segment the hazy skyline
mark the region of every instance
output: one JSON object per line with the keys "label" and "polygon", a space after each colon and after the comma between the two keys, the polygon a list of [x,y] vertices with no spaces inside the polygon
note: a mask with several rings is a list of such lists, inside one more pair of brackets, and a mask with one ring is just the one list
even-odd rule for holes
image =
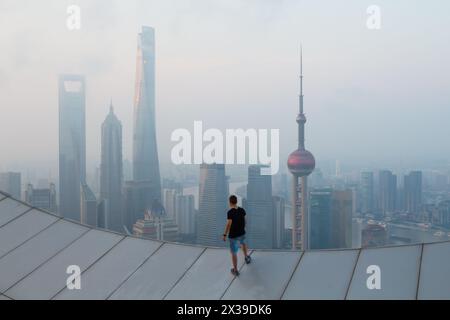
{"label": "hazy skyline", "polygon": [[[100,162],[100,126],[108,112],[111,97],[118,117],[123,123],[124,158],[131,159],[133,104],[137,35],[142,25],[154,26],[156,35],[156,112],[159,155],[162,168],[170,164],[171,132],[179,127],[192,130],[194,120],[202,120],[206,128],[280,128],[280,169],[285,170],[285,159],[296,145],[296,123],[299,63],[299,44],[303,43],[305,111],[308,119],[306,127],[307,147],[314,153],[319,167],[322,160],[339,159],[343,162],[378,163],[412,163],[416,161],[445,159],[450,163],[450,150],[448,146],[450,109],[450,42],[449,3],[444,1],[423,2],[417,1],[349,1],[344,4],[331,1],[206,1],[52,1],[40,2],[0,0],[0,35],[2,51],[0,62],[0,142],[1,147],[0,168],[31,167],[49,168],[56,177],[58,154],[58,75],[65,73],[84,74],[86,79],[86,141],[88,170]],[[81,6],[81,31],[70,31],[66,28],[67,6],[72,4]],[[373,3],[381,7],[381,30],[368,30],[366,8]]]}

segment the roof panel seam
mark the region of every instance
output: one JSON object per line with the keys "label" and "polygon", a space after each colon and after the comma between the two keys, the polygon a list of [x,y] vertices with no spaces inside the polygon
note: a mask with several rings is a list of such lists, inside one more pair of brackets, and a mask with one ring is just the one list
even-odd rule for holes
{"label": "roof panel seam", "polygon": [[[236,278],[236,276],[234,276],[232,280],[230,282],[226,289],[224,291],[219,299],[220,300],[222,300],[225,295],[229,289]],[[246,263],[242,264],[240,268],[239,267],[239,271],[240,273],[243,268],[244,268],[245,264]],[[251,256],[255,250],[252,250],[249,255]]]}
{"label": "roof panel seam", "polygon": [[37,266],[21,278],[15,282],[4,291],[6,292],[12,288],[17,284],[26,278],[33,273],[38,269],[51,260],[56,256],[66,249],[83,236],[91,230],[89,229],[74,239],[65,246],[59,250],[58,251],[43,262]]}
{"label": "roof panel seam", "polygon": [[355,262],[350,279],[349,278],[349,283],[348,283],[345,295],[344,300],[347,300],[349,292],[354,276],[359,260],[362,250],[363,249],[359,249],[358,252],[357,259],[356,257]]}
{"label": "roof panel seam", "polygon": [[4,257],[11,253],[13,251],[24,245],[29,241],[30,241],[43,232],[52,226],[56,223],[62,219],[60,218],[55,221],[51,223],[47,226],[42,229],[35,234],[25,240],[15,247],[9,250],[9,251],[2,255],[0,255],[0,260]]}
{"label": "roof panel seam", "polygon": [[[124,240],[126,239],[126,236],[122,236],[120,240],[115,243],[112,247],[107,250],[99,257],[93,262],[89,265],[81,272],[80,277],[94,265],[104,257],[110,252],[119,244]],[[52,300],[67,287],[65,286],[64,286],[49,299]]]}
{"label": "roof panel seam", "polygon": [[206,246],[192,263],[183,273],[177,280],[174,284],[163,297],[162,300],[166,300],[165,299],[175,287],[187,273],[192,267],[199,259],[204,253],[207,249]]}
{"label": "roof panel seam", "polygon": [[11,300],[16,300],[6,294],[5,293],[1,293],[0,295],[2,295],[6,297]]}
{"label": "roof panel seam", "polygon": [[0,229],[12,222],[16,220],[24,215],[29,212],[33,210],[35,208],[30,207],[30,208],[26,210],[17,216],[13,218],[7,222],[2,225],[0,225]]}
{"label": "roof panel seam", "polygon": [[136,267],[136,269],[132,272],[120,283],[118,285],[106,298],[105,300],[107,300],[117,291],[137,272],[152,256],[162,248],[165,243],[163,242],[161,242],[157,248],[140,264]]}
{"label": "roof panel seam", "polygon": [[418,300],[418,298],[420,286],[421,270],[423,258],[424,244],[422,244],[421,247],[421,251],[420,255],[419,264],[418,274],[417,283],[415,299]]}
{"label": "roof panel seam", "polygon": [[305,254],[302,250],[300,253],[301,253],[299,258],[287,282],[287,283],[284,288],[280,297],[279,296],[279,300],[283,300],[282,299],[295,273],[299,266],[302,259]]}

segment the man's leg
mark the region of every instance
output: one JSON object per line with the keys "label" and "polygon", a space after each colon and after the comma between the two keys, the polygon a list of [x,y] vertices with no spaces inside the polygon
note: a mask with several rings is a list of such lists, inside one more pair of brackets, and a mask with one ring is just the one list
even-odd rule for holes
{"label": "man's leg", "polygon": [[241,245],[245,260],[245,261],[248,265],[251,261],[251,259],[249,255],[248,254],[248,248],[246,242],[245,236],[244,236],[241,241]]}
{"label": "man's leg", "polygon": [[245,258],[246,257],[248,256],[248,249],[246,243],[243,243],[242,246],[242,250]]}
{"label": "man's leg", "polygon": [[232,259],[233,268],[231,271],[234,275],[238,275],[237,263],[237,259],[238,243],[233,239],[229,239],[230,243],[230,251]]}
{"label": "man's leg", "polygon": [[233,267],[235,271],[238,271],[237,266],[237,255],[236,253],[232,253],[231,255],[232,257],[232,261]]}

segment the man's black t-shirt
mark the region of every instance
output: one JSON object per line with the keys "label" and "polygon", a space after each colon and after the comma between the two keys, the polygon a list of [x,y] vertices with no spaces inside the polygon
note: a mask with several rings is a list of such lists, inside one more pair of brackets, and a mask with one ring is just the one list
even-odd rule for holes
{"label": "man's black t-shirt", "polygon": [[236,208],[231,208],[227,213],[227,219],[232,220],[231,228],[230,229],[229,234],[229,238],[235,238],[241,236],[245,234],[245,217],[246,213],[244,209],[240,207]]}

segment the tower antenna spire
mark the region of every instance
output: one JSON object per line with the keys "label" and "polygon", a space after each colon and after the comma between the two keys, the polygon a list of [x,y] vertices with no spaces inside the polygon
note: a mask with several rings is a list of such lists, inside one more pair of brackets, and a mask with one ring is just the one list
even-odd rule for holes
{"label": "tower antenna spire", "polygon": [[302,114],[303,114],[303,76],[302,59],[302,46],[300,43],[300,87],[299,104],[299,113]]}
{"label": "tower antenna spire", "polygon": [[303,101],[304,98],[303,93],[303,77],[302,56],[302,45],[300,45],[300,73],[299,78],[300,82],[299,103],[299,112],[296,121],[298,125],[298,148],[300,149],[304,149],[305,147],[305,128],[306,118],[304,114],[304,110]]}

